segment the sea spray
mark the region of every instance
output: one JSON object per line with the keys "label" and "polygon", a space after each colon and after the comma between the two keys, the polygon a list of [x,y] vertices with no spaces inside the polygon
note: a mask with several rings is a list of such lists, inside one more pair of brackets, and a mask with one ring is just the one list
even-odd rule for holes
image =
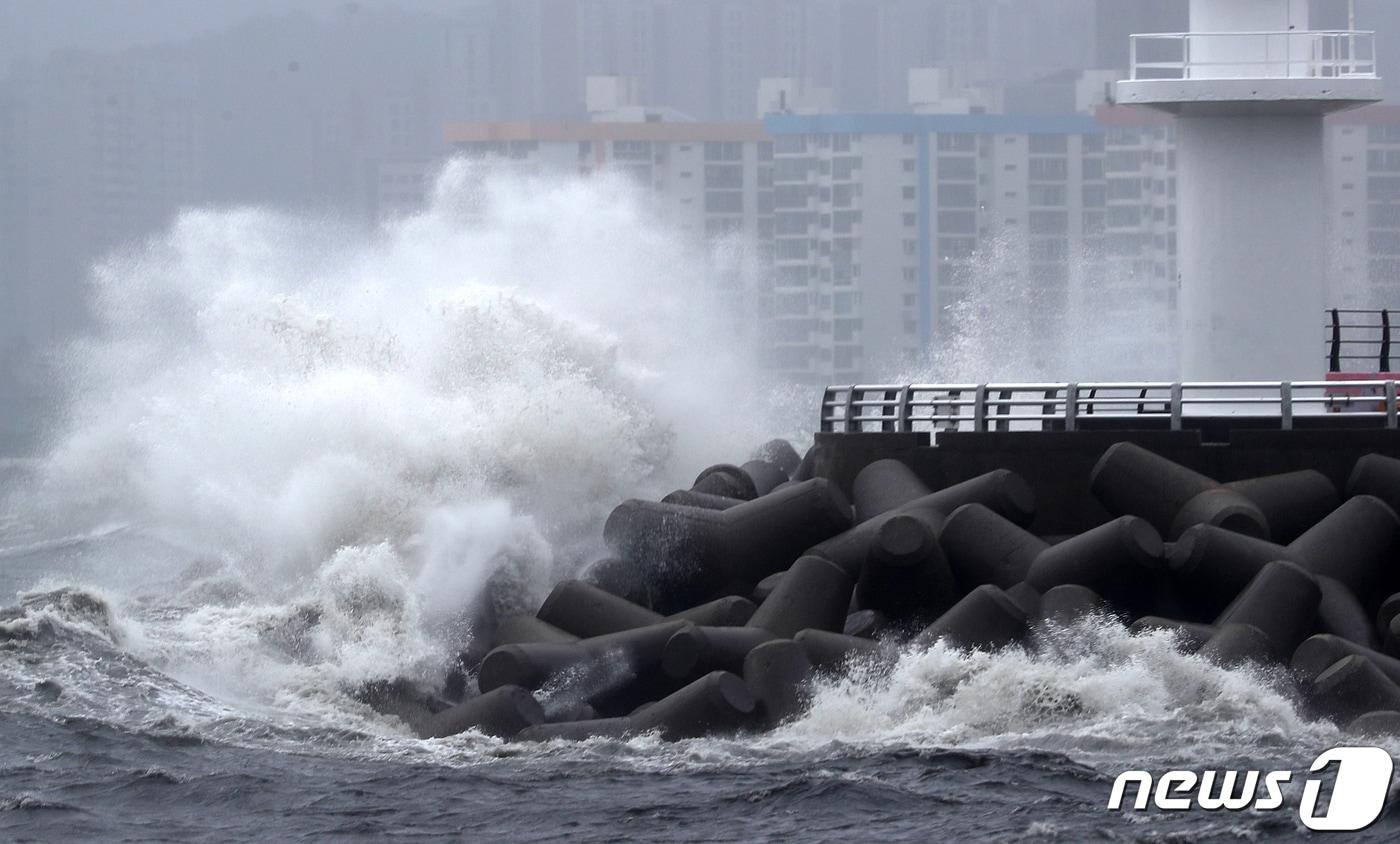
{"label": "sea spray", "polygon": [[[755,272],[732,242],[717,257],[655,219],[644,193],[620,175],[546,181],[455,162],[443,171],[427,209],[375,231],[248,208],[184,212],[165,234],[107,259],[94,271],[91,294],[97,329],[66,355],[68,410],[40,459],[9,492],[3,510],[33,542],[0,541],[23,562],[43,554],[42,581],[86,584],[140,621],[131,651],[194,687],[249,704],[295,706],[298,698],[339,694],[365,680],[402,676],[436,679],[470,635],[484,601],[497,611],[520,611],[599,552],[600,522],[614,502],[633,495],[658,495],[687,481],[695,468],[741,453],[795,422],[774,409],[731,314],[717,303]],[[100,529],[120,532],[116,542],[63,542]]]}

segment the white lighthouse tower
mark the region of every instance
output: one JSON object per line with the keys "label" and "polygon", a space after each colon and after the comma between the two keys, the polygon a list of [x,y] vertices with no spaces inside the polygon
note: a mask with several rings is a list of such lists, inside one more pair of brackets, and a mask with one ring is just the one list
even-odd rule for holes
{"label": "white lighthouse tower", "polygon": [[1379,100],[1382,94],[1375,64],[1373,32],[1310,30],[1308,0],[1190,0],[1190,33],[1133,35],[1131,78],[1117,83],[1118,102],[1152,107],[1177,115],[1178,163],[1177,200],[1181,379],[1195,381],[1246,380],[1316,380],[1324,369],[1322,318],[1326,302],[1326,261],[1323,117],[1326,113]]}

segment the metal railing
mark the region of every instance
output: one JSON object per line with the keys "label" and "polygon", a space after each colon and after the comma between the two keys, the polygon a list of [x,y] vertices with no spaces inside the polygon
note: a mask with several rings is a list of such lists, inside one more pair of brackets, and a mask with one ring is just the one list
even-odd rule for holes
{"label": "metal railing", "polygon": [[1391,316],[1388,310],[1348,309],[1329,309],[1324,327],[1329,333],[1327,348],[1328,372],[1333,373],[1362,373],[1373,376],[1391,372],[1392,356]]}
{"label": "metal railing", "polygon": [[1371,31],[1288,31],[1284,32],[1211,32],[1134,34],[1130,40],[1130,80],[1251,79],[1377,78],[1375,33]]}
{"label": "metal railing", "polygon": [[1145,382],[869,385],[830,386],[823,395],[819,431],[847,433],[867,432],[1022,431],[1112,429],[1114,424],[1131,422],[1136,428],[1149,419],[1165,430],[1182,431],[1195,419],[1214,417],[1267,420],[1268,426],[1291,431],[1299,418],[1340,412],[1362,424],[1397,429],[1397,382],[1393,380],[1358,380],[1352,381],[1260,382]]}

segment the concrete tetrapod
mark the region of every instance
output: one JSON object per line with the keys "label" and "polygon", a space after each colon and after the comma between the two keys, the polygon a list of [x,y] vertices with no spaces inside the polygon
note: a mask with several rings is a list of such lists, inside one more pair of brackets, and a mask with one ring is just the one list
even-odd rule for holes
{"label": "concrete tetrapod", "polygon": [[948,516],[938,539],[957,583],[964,592],[987,583],[1005,589],[1026,580],[1032,563],[1050,545],[979,502],[961,505]]}
{"label": "concrete tetrapod", "polygon": [[664,616],[580,580],[564,580],[557,584],[542,604],[536,614],[538,619],[580,638],[588,638],[661,623]]}
{"label": "concrete tetrapod", "polygon": [[749,652],[743,663],[742,677],[758,701],[760,716],[766,726],[773,727],[801,713],[810,701],[810,683],[814,668],[803,647],[792,640],[780,639],[761,644]]}
{"label": "concrete tetrapod", "polygon": [[1094,590],[1077,584],[1061,584],[1048,589],[1041,597],[1035,618],[1039,621],[1067,626],[1090,614],[1106,614],[1111,612],[1108,602]]}
{"label": "concrete tetrapod", "polygon": [[451,707],[431,717],[423,727],[422,738],[436,738],[454,735],[475,727],[484,733],[502,738],[512,738],[525,728],[545,722],[544,710],[529,691],[518,686],[506,685]]}
{"label": "concrete tetrapod", "polygon": [[1334,578],[1318,575],[1317,580],[1321,590],[1321,599],[1318,607],[1316,623],[1314,629],[1316,633],[1335,635],[1371,649],[1378,649],[1380,645],[1376,628],[1361,602],[1351,590]]}
{"label": "concrete tetrapod", "polygon": [[620,738],[634,731],[629,717],[615,717],[611,718],[540,724],[529,727],[521,731],[515,738],[522,741],[543,742],[553,740],[580,741],[595,737],[612,738]]}
{"label": "concrete tetrapod", "polygon": [[728,579],[755,583],[785,566],[802,554],[803,550],[847,530],[851,524],[851,508],[839,490],[825,479],[815,479],[792,485],[724,511],[712,511],[630,499],[613,510],[604,527],[605,542],[623,557],[648,563],[650,571],[668,582],[670,594],[683,608],[704,597],[704,590]]}
{"label": "concrete tetrapod", "polygon": [[763,460],[752,460],[743,464],[740,468],[749,477],[753,484],[758,496],[764,496],[789,480],[789,475],[776,465]]}
{"label": "concrete tetrapod", "polygon": [[926,648],[943,639],[955,647],[967,649],[995,650],[1020,640],[1027,631],[1028,619],[1024,611],[999,588],[992,585],[982,585],[970,592],[936,621],[915,636],[914,644]]}
{"label": "concrete tetrapod", "polygon": [[1394,682],[1371,661],[1359,655],[1350,655],[1339,660],[1327,668],[1313,680],[1309,688],[1310,698],[1315,707],[1339,722],[1346,722],[1368,712],[1380,710],[1400,710],[1400,686]]}
{"label": "concrete tetrapod", "polygon": [[874,610],[894,619],[936,618],[958,598],[957,587],[939,543],[926,523],[912,516],[896,514],[881,524],[872,541],[855,587],[855,603],[859,608]]}
{"label": "concrete tetrapod", "polygon": [[1346,728],[1347,732],[1354,734],[1372,736],[1400,736],[1400,711],[1390,710],[1368,712],[1354,719]]}
{"label": "concrete tetrapod", "polygon": [[1195,653],[1216,634],[1216,628],[1211,625],[1154,616],[1144,616],[1135,620],[1128,628],[1129,633],[1136,635],[1155,630],[1163,630],[1173,632],[1184,653]]}
{"label": "concrete tetrapod", "polygon": [[1328,477],[1315,470],[1301,470],[1225,483],[1224,487],[1242,495],[1258,507],[1268,522],[1271,540],[1283,544],[1291,542],[1341,504],[1336,487]]}
{"label": "concrete tetrapod", "polygon": [[693,507],[704,509],[722,511],[738,505],[744,503],[743,499],[733,498],[690,490],[675,490],[662,498],[660,503]]}
{"label": "concrete tetrapod", "polygon": [[483,693],[505,685],[516,685],[535,690],[552,678],[568,674],[575,684],[588,688],[587,701],[593,704],[658,667],[668,640],[688,622],[665,622],[643,628],[638,628],[569,643],[531,643],[507,645],[492,650],[482,662],[478,675],[478,686]]}
{"label": "concrete tetrapod", "polygon": [[1277,661],[1276,649],[1267,633],[1252,624],[1230,623],[1217,627],[1215,634],[1200,647],[1196,654],[1223,668],[1233,668],[1245,663],[1267,665]]}
{"label": "concrete tetrapod", "polygon": [[1201,619],[1212,619],[1220,613],[1266,564],[1278,560],[1296,560],[1289,549],[1264,540],[1246,536],[1219,527],[1200,525],[1188,530],[1175,542],[1167,556],[1168,567],[1174,579],[1182,586],[1181,596]]}
{"label": "concrete tetrapod", "polygon": [[783,472],[786,478],[792,478],[801,463],[802,458],[788,440],[779,438],[764,443],[753,453],[753,459],[766,461],[775,465]]}
{"label": "concrete tetrapod", "polygon": [[756,646],[780,638],[765,629],[753,627],[711,627],[689,626],[674,633],[665,645],[661,666],[668,676],[677,679],[688,679],[717,670],[726,670],[738,673],[742,671],[745,658]]}
{"label": "concrete tetrapod", "polygon": [[745,625],[757,609],[756,605],[750,600],[741,596],[733,595],[714,600],[668,616],[665,620],[676,621],[688,621],[696,625],[721,627]]}
{"label": "concrete tetrapod", "polygon": [[534,616],[524,615],[508,616],[498,622],[492,636],[492,648],[502,645],[537,642],[568,643],[578,641],[579,637],[556,627]]}
{"label": "concrete tetrapod", "polygon": [[885,615],[876,610],[859,610],[848,615],[841,632],[846,635],[869,639],[875,638],[890,628],[891,623]]}
{"label": "concrete tetrapod", "polygon": [[817,556],[803,556],[794,563],[774,590],[762,603],[749,621],[748,626],[766,630],[781,638],[790,638],[800,630],[811,628],[838,631],[843,629],[854,584],[846,572],[830,561]]}
{"label": "concrete tetrapod", "polygon": [[696,492],[738,499],[747,501],[756,498],[758,494],[752,480],[742,468],[731,464],[718,464],[706,468],[698,475],[691,489]]}
{"label": "concrete tetrapod", "polygon": [[915,500],[931,494],[932,490],[903,462],[893,459],[880,459],[872,462],[857,473],[852,483],[852,502],[857,523],[897,509]]}
{"label": "concrete tetrapod", "polygon": [[1315,574],[1333,577],[1344,584],[1359,596],[1370,594],[1383,581],[1400,535],[1400,521],[1395,512],[1379,498],[1367,494],[1351,497],[1288,546],[1293,558]]}
{"label": "concrete tetrapod", "polygon": [[1314,679],[1326,668],[1344,657],[1355,655],[1368,659],[1393,681],[1400,684],[1400,660],[1335,636],[1322,634],[1309,637],[1295,650],[1291,662],[1292,671],[1301,683],[1307,683]]}
{"label": "concrete tetrapod", "polygon": [[1090,480],[1091,493],[1114,515],[1136,515],[1145,519],[1166,539],[1175,540],[1190,527],[1199,524],[1213,525],[1258,538],[1270,537],[1269,524],[1260,508],[1242,494],[1224,487],[1213,480],[1130,442],[1119,442],[1108,448],[1093,468]]}
{"label": "concrete tetrapod", "polygon": [[818,670],[829,671],[840,669],[853,660],[879,658],[888,655],[888,651],[877,641],[828,631],[807,629],[797,633],[792,639],[802,647],[812,665]]}
{"label": "concrete tetrapod", "polygon": [[652,603],[652,586],[648,573],[634,560],[628,560],[617,557],[606,557],[591,564],[579,575],[581,579],[606,591],[640,606],[650,607]]}
{"label": "concrete tetrapod", "polygon": [[1043,550],[1033,559],[1024,579],[1041,592],[1063,584],[1075,584],[1090,588],[1119,606],[1127,608],[1139,608],[1149,602],[1151,581],[1147,573],[1161,570],[1165,551],[1160,535],[1147,521],[1135,516],[1122,516]]}
{"label": "concrete tetrapod", "polygon": [[1361,457],[1355,464],[1346,484],[1345,493],[1349,498],[1359,495],[1372,495],[1382,500],[1394,510],[1400,513],[1400,459],[1372,453]]}
{"label": "concrete tetrapod", "polygon": [[666,740],[701,737],[715,733],[736,730],[751,724],[756,715],[757,701],[743,679],[731,672],[715,671],[629,716],[633,727],[638,732],[656,730]]}
{"label": "concrete tetrapod", "polygon": [[1263,632],[1270,645],[1273,657],[1278,660],[1286,659],[1312,631],[1321,597],[1321,590],[1315,577],[1297,564],[1285,561],[1275,561],[1265,566],[1214,622],[1218,629],[1234,624],[1252,625]]}
{"label": "concrete tetrapod", "polygon": [[845,532],[808,549],[806,553],[824,557],[836,563],[855,577],[866,560],[871,543],[885,521],[897,515],[908,515],[924,521],[938,535],[948,514],[967,503],[980,503],[1019,525],[1028,524],[1034,515],[1033,495],[1025,481],[1013,472],[996,470],[932,493],[862,522]]}

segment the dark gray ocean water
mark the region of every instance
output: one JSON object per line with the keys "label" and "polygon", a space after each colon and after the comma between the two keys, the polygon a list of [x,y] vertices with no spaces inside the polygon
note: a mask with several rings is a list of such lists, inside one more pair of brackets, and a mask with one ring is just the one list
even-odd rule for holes
{"label": "dark gray ocean water", "polygon": [[[198,583],[183,590],[135,588],[116,600],[96,586],[60,585],[64,571],[136,546],[125,532],[53,543],[0,544],[0,572],[10,605],[0,621],[0,837],[12,840],[152,841],[454,839],[607,841],[898,840],[1226,841],[1303,838],[1294,786],[1283,809],[1271,812],[1110,812],[1105,808],[1114,776],[1123,769],[1293,769],[1300,784],[1315,753],[1348,739],[1331,726],[1302,719],[1274,678],[1216,669],[1179,654],[1166,636],[1131,637],[1113,623],[1042,634],[1033,650],[990,656],[935,650],[906,656],[891,675],[830,680],[807,717],[772,734],[665,744],[650,738],[570,744],[505,743],[475,734],[424,742],[355,702],[329,674],[285,651],[286,617],[225,585]],[[1400,818],[1394,812],[1355,840],[1387,841],[1400,836]],[[216,638],[253,628],[252,648],[221,649]],[[386,596],[361,594],[367,624]]]}

